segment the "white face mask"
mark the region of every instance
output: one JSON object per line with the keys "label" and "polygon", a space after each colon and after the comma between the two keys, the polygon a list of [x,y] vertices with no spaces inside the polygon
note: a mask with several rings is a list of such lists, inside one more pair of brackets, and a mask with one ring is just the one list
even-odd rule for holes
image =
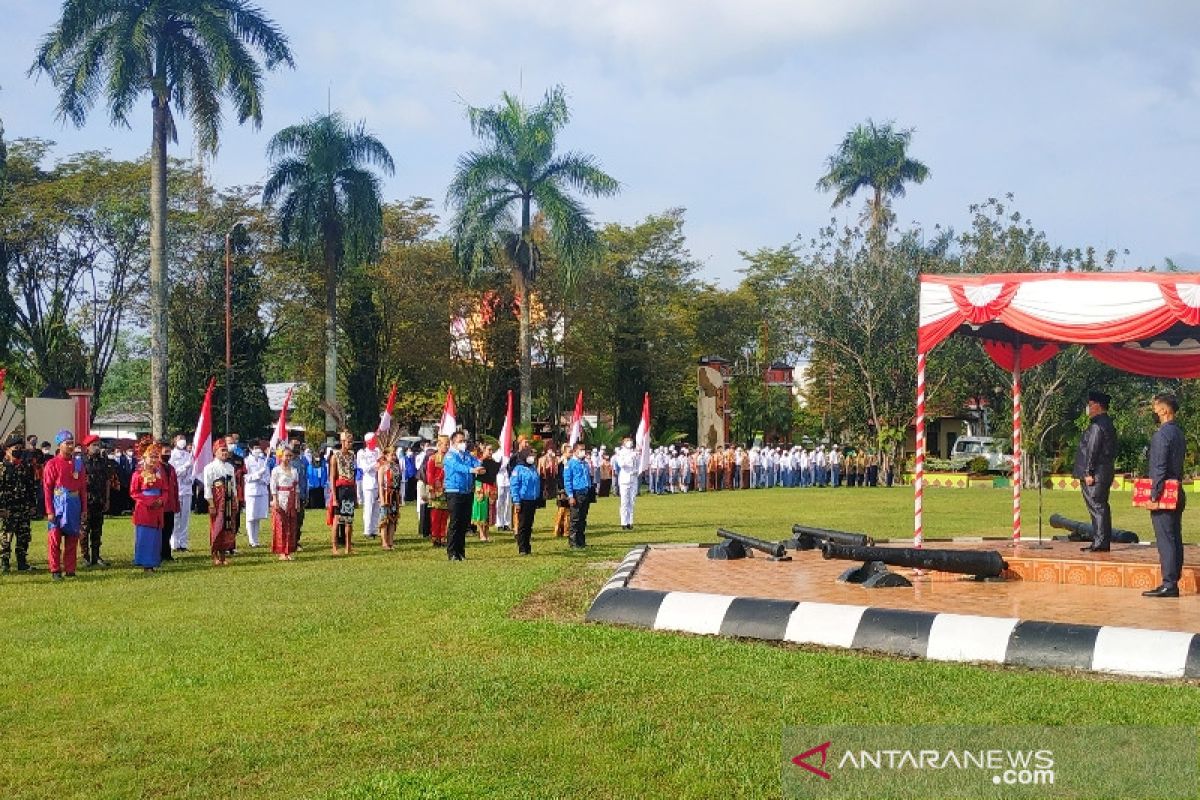
{"label": "white face mask", "polygon": [[252,449],[252,453],[257,456],[262,456],[263,453],[260,447],[255,447]]}
{"label": "white face mask", "polygon": [[536,460],[534,456],[530,456],[525,459],[526,464],[530,465],[534,464]]}
{"label": "white face mask", "polygon": [[456,450],[461,453],[466,451],[467,447],[466,442],[460,442],[455,445]]}
{"label": "white face mask", "polygon": [[627,441],[623,443],[623,447],[628,450],[633,450],[634,446],[633,442],[629,441]]}
{"label": "white face mask", "polygon": [[186,440],[181,438],[182,439],[177,439],[175,444],[177,449],[181,450],[185,449],[187,444]]}

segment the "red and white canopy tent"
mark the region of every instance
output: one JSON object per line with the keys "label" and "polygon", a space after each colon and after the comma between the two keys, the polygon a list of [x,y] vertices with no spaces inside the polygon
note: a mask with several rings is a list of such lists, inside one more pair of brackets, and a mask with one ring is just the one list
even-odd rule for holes
{"label": "red and white canopy tent", "polygon": [[1147,273],[1030,273],[1026,274],[924,275],[920,277],[917,384],[914,539],[917,547],[923,543],[922,511],[925,450],[925,371],[928,352],[956,332],[980,338],[987,355],[1012,375],[1013,415],[1013,542],[1019,544],[1021,533],[1021,370],[1049,361],[1064,345],[1083,344],[1097,360],[1129,372],[1155,377],[1200,378],[1200,275]]}

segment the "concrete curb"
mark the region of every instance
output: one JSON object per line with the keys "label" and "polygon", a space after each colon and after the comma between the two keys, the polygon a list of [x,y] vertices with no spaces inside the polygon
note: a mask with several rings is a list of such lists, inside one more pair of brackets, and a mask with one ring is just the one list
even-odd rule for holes
{"label": "concrete curb", "polygon": [[1068,668],[1151,678],[1200,678],[1200,634],[1171,631],[1087,625],[801,601],[740,597],[702,593],[631,589],[627,585],[650,547],[642,546],[631,551],[594,600],[586,616],[588,621],[631,625],[658,630],[741,637],[867,650],[939,661],[1006,664],[1038,668]]}

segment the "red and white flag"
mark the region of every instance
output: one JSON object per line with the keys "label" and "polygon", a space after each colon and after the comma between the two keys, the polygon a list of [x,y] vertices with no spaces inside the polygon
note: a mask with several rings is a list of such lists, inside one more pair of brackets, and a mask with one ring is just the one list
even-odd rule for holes
{"label": "red and white flag", "polygon": [[568,449],[573,448],[578,441],[582,438],[583,410],[583,390],[581,389],[578,394],[572,419],[569,436]]}
{"label": "red and white flag", "polygon": [[201,476],[205,467],[213,460],[212,415],[212,397],[215,385],[215,378],[211,378],[202,403],[192,445],[193,469],[192,474],[197,477]]}
{"label": "red and white flag", "polygon": [[447,396],[438,429],[438,435],[451,436],[457,431],[458,427],[456,416],[456,409],[452,391],[448,389]]}
{"label": "red and white flag", "polygon": [[287,415],[293,388],[289,388],[286,393],[284,402],[275,428],[269,442],[269,451],[273,453],[280,444],[288,441],[287,422]]}
{"label": "red and white flag", "polygon": [[511,458],[512,454],[513,440],[513,397],[512,390],[508,390],[507,395],[507,409],[505,421],[499,439],[499,446],[493,456],[496,461],[502,463],[507,459]]}
{"label": "red and white flag", "polygon": [[390,430],[392,421],[396,394],[396,385],[392,384],[384,412],[382,413],[377,432],[379,435]]}
{"label": "red and white flag", "polygon": [[636,432],[635,445],[639,452],[639,470],[643,472],[648,471],[650,464],[651,447],[650,442],[650,397],[648,391],[644,396],[642,416]]}
{"label": "red and white flag", "polygon": [[0,392],[1,394],[4,390],[7,368],[0,368]]}

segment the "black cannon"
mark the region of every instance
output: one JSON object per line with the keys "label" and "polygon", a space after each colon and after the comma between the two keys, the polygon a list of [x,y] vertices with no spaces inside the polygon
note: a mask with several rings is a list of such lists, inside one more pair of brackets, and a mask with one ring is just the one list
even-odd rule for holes
{"label": "black cannon", "polygon": [[904,576],[888,571],[887,566],[896,566],[971,575],[977,579],[998,578],[1009,567],[997,551],[875,547],[857,547],[828,543],[822,546],[823,558],[830,559],[862,561],[862,565],[848,569],[839,577],[838,581],[860,584],[868,588],[906,586],[912,585]]}
{"label": "black cannon", "polygon": [[[1093,541],[1094,529],[1090,523],[1072,520],[1057,514],[1052,514],[1049,519],[1049,526],[1070,532],[1066,537],[1054,537],[1055,540],[1064,541],[1087,542]],[[1135,532],[1113,527],[1111,541],[1117,543],[1135,544],[1139,543],[1139,538]]]}
{"label": "black cannon", "polygon": [[781,543],[764,540],[724,529],[718,529],[717,534],[726,541],[710,547],[707,554],[709,559],[718,560],[733,560],[747,557],[747,548],[764,552],[774,561],[781,561],[790,560],[786,553],[786,547]]}
{"label": "black cannon", "polygon": [[873,539],[865,534],[855,533],[795,524],[792,528],[793,537],[790,543],[793,550],[809,550],[818,549],[827,543],[833,543],[850,546],[869,546],[874,544]]}

